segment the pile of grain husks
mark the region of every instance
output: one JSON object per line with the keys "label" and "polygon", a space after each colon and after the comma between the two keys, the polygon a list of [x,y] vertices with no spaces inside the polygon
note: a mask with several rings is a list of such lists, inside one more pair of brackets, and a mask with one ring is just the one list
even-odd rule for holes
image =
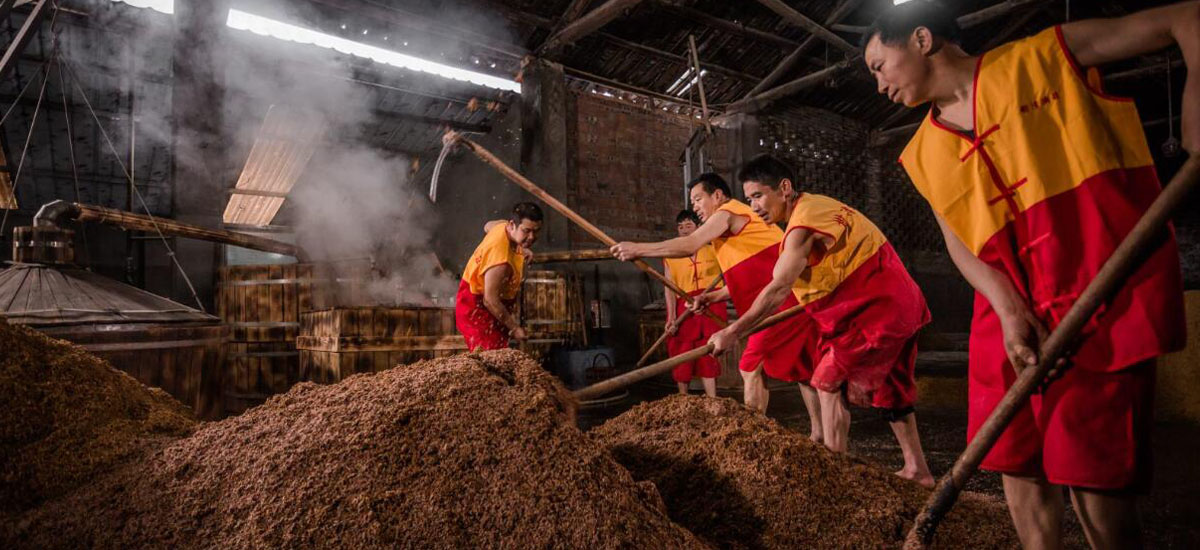
{"label": "pile of grain husks", "polygon": [[200,548],[701,548],[705,545],[669,519],[652,485],[638,482],[570,422],[571,398],[553,378],[517,351],[498,351],[427,361],[371,375],[359,375],[332,386],[302,384],[237,417],[202,425],[196,432],[21,517],[0,540],[7,547]]}
{"label": "pile of grain husks", "polygon": [[63,495],[117,467],[137,460],[150,451],[191,432],[196,424],[189,410],[162,390],[147,388],[136,380],[73,344],[47,337],[31,329],[0,322],[0,465],[0,514],[16,514]]}
{"label": "pile of grain husks", "polygon": [[[0,487],[0,547],[9,548],[759,548],[883,548],[897,545],[928,492],[885,471],[831,453],[732,401],[681,397],[644,404],[584,435],[572,424],[574,401],[558,382],[518,351],[497,351],[422,362],[325,386],[304,383],[237,417],[198,425],[185,408],[160,390],[150,389],[76,347],[26,329],[0,324],[0,392],[7,404],[0,416],[0,457],[5,465]],[[939,531],[940,547],[1007,548],[1016,544],[1002,504],[969,494]]]}
{"label": "pile of grain husks", "polygon": [[[708,542],[723,548],[830,548],[897,548],[930,492],[885,470],[843,455],[835,455],[799,433],[781,427],[776,422],[729,399],[675,396],[638,406],[590,432],[594,440],[604,446],[639,480],[654,482],[674,520]],[[979,495],[965,494],[937,532],[936,548],[1015,548],[1019,545],[1003,502]]]}

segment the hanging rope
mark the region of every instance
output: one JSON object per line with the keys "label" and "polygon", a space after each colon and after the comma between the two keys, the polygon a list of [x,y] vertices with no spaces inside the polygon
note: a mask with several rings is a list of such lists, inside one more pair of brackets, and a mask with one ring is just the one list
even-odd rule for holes
{"label": "hanging rope", "polygon": [[[42,84],[32,117],[20,158],[17,169],[10,183],[11,191],[15,200],[17,186],[19,182],[24,163],[43,100],[45,95],[46,86],[49,80],[49,69],[53,56],[49,57],[40,67],[39,72],[42,76]],[[36,78],[36,74],[23,88],[0,120],[0,127],[23,98],[26,91]],[[5,209],[0,224],[0,240],[7,234],[7,221],[11,210]],[[58,13],[57,8],[51,18],[48,32],[54,32]]]}
{"label": "hanging rope", "polygon": [[[31,78],[25,85],[9,107],[8,108],[0,119],[0,125],[1,127],[8,117],[23,98],[28,89],[37,78]],[[49,64],[51,60],[47,59],[39,69],[38,73],[44,71]]]}
{"label": "hanging rope", "polygon": [[178,260],[175,252],[170,245],[157,220],[150,210],[140,191],[135,184],[131,175],[121,156],[92,106],[86,93],[80,85],[78,76],[73,63],[68,59],[63,58],[65,62],[62,66],[70,73],[72,83],[79,94],[97,126],[109,149],[115,157],[139,204],[149,218],[158,237],[167,251],[167,255],[182,277],[199,310],[206,313],[206,310],[196,291],[192,282]]}
{"label": "hanging rope", "polygon": [[[32,138],[33,132],[36,127],[38,117],[48,81],[49,81],[48,68],[49,62],[41,69],[42,79],[42,83],[37,101],[34,110],[25,141],[18,163],[16,171],[11,182],[12,194],[15,198],[17,186],[19,185],[24,163]],[[11,210],[5,208],[2,220],[0,220],[0,235],[7,235],[7,221]]]}
{"label": "hanging rope", "polygon": [[[74,153],[74,144],[73,131],[71,123],[71,113],[69,109],[67,99],[68,89],[65,82],[63,67],[58,59],[59,51],[58,35],[56,35],[53,57],[56,61],[58,66],[58,72],[65,124],[68,140],[68,149],[73,181],[74,196],[75,202],[82,202],[76,157]],[[87,231],[85,224],[80,224],[79,228],[83,243],[84,255],[83,253],[85,267],[90,267],[90,248]]]}

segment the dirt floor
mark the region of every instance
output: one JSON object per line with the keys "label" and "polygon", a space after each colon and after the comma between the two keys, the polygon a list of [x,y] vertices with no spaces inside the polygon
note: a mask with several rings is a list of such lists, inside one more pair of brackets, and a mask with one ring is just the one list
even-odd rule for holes
{"label": "dirt floor", "polygon": [[[1140,505],[1147,549],[1200,549],[1200,469],[1196,465],[1196,457],[1200,455],[1200,426],[1190,424],[1158,423],[1155,434],[1154,483],[1152,492]],[[947,408],[935,409],[918,409],[918,421],[923,447],[935,476],[939,476],[948,470],[965,446],[965,411]],[[895,471],[902,465],[899,448],[885,420],[868,410],[854,409],[851,433],[851,453]],[[669,395],[675,391],[673,385],[651,381],[632,387],[629,398],[610,406],[594,408],[586,406],[580,413],[579,424],[584,429],[596,426],[641,402]],[[809,421],[796,387],[780,386],[772,391],[768,415],[784,426],[805,434],[809,434]],[[990,495],[1002,495],[999,475],[982,472],[971,481],[968,489]],[[1067,548],[1088,548],[1073,512],[1068,509],[1066,529]],[[740,399],[740,392],[721,391],[722,396]]]}

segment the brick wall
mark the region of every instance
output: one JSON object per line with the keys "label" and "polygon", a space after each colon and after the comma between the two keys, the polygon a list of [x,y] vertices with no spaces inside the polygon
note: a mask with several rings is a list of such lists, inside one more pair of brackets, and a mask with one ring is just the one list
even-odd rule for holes
{"label": "brick wall", "polygon": [[[578,213],[618,240],[658,240],[672,233],[674,216],[683,205],[682,170],[679,159],[690,133],[690,122],[682,117],[653,112],[646,108],[588,94],[572,93],[570,97],[568,135],[569,172],[568,201]],[[576,227],[572,227],[570,237],[573,247],[593,245],[596,241]]]}

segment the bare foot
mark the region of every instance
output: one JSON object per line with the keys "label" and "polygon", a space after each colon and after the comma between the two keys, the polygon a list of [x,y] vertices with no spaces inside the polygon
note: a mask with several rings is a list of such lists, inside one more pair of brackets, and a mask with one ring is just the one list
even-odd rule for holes
{"label": "bare foot", "polygon": [[902,469],[894,473],[899,477],[913,481],[926,488],[933,488],[935,485],[935,480],[930,472],[920,472],[910,471],[906,469]]}
{"label": "bare foot", "polygon": [[822,432],[818,431],[812,431],[809,438],[813,442],[819,444],[823,444],[823,436]]}

